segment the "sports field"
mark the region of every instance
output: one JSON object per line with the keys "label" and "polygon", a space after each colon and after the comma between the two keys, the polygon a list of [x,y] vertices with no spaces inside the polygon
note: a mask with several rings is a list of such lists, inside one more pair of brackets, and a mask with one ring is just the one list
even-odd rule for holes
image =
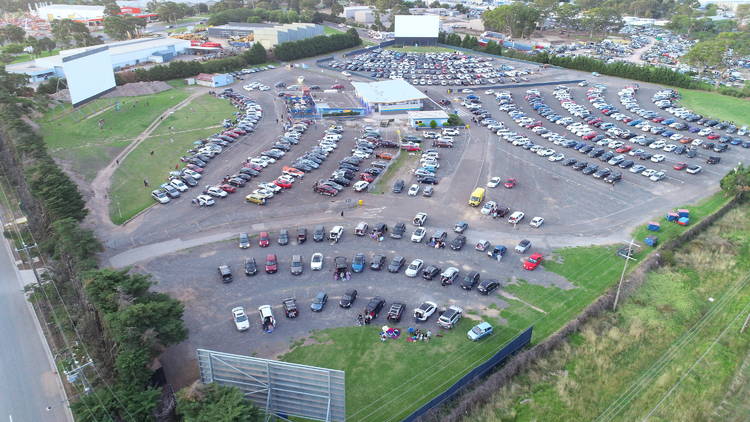
{"label": "sports field", "polygon": [[750,210],[745,206],[733,210],[713,224],[709,229],[672,255],[665,256],[666,265],[649,275],[641,288],[624,302],[616,314],[607,314],[590,322],[564,346],[536,365],[498,393],[488,405],[470,417],[480,421],[515,420],[587,420],[598,421],[665,420],[746,420],[750,406],[746,388],[750,379],[750,336],[739,332],[750,311],[750,279],[748,275],[750,252],[750,237],[745,229],[750,222]]}
{"label": "sports field", "polygon": [[[110,188],[110,215],[113,223],[120,224],[154,203],[150,195],[151,190],[167,180],[167,176],[170,170],[174,170],[175,166],[182,167],[179,157],[199,139],[204,138],[221,130],[221,124],[224,119],[231,117],[235,109],[228,101],[205,94],[196,98],[188,105],[166,117],[158,127],[135,149],[122,161],[112,177]],[[144,179],[149,181],[150,187],[145,187],[143,183]]]}
{"label": "sports field", "polygon": [[740,126],[750,126],[750,100],[727,96],[712,92],[692,90],[679,89],[681,97],[680,104],[698,113],[711,118],[733,121]]}
{"label": "sports field", "polygon": [[[399,420],[444,390],[473,368],[487,359],[523,329],[534,325],[534,343],[539,342],[560,328],[606,290],[617,282],[623,269],[624,260],[615,254],[618,246],[602,247],[563,248],[546,261],[545,268],[565,277],[577,287],[569,290],[540,287],[518,279],[503,288],[519,300],[502,298],[511,305],[505,309],[485,309],[482,315],[466,315],[459,326],[428,343],[411,343],[401,340],[380,343],[378,327],[350,327],[324,330],[313,334],[305,346],[301,341],[282,360],[344,370],[347,374],[347,413],[352,420],[375,421],[395,421]],[[690,208],[692,222],[698,221],[726,202],[723,197],[716,195]],[[496,327],[493,336],[476,343],[467,340],[466,333],[479,319],[489,321]],[[663,240],[667,240],[686,228],[676,226],[675,230],[666,230],[660,235]],[[651,251],[644,247],[635,257],[640,260]],[[636,240],[640,243],[645,229],[637,229]],[[541,414],[535,419],[544,420]]]}

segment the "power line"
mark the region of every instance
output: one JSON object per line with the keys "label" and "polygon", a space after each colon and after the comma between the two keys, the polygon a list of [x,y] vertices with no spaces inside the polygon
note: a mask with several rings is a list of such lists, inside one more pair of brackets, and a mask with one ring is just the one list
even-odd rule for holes
{"label": "power line", "polygon": [[[16,234],[23,245],[32,270],[39,286],[39,289],[43,294],[51,311],[53,309],[52,302],[47,293],[46,289],[42,283],[31,256],[15,221],[14,220],[12,226]],[[86,355],[89,361],[93,362],[87,349],[85,343],[78,332],[67,307],[54,280],[50,277],[49,283],[54,287],[56,294],[71,324],[71,327],[77,338],[78,342],[83,348]],[[70,342],[65,334],[62,323],[58,319],[56,312],[52,311],[51,313],[59,332],[60,336],[63,340],[67,349],[71,352],[73,351]],[[115,398],[130,416],[130,419],[135,420],[129,413],[127,409],[122,404],[101,375],[95,365],[92,365],[96,372]],[[115,420],[109,412],[99,396],[95,394],[95,396],[111,421]],[[5,199],[6,203],[10,203],[9,199],[4,187],[0,183],[0,189]],[[28,226],[26,230],[35,245],[39,245]],[[50,268],[45,261],[43,254],[39,253],[39,258],[42,262],[45,268]],[[94,415],[86,402],[84,401],[87,410],[93,417]],[[3,169],[0,168],[3,177],[8,180]],[[81,373],[85,379],[85,374]]]}

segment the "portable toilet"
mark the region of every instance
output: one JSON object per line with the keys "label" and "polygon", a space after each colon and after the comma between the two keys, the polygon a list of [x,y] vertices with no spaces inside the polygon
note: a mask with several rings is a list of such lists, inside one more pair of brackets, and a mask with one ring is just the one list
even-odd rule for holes
{"label": "portable toilet", "polygon": [[650,231],[659,231],[660,229],[660,224],[656,222],[649,222],[647,226],[647,229]]}
{"label": "portable toilet", "polygon": [[654,247],[658,244],[658,237],[654,236],[649,236],[645,238],[644,241],[647,245]]}
{"label": "portable toilet", "polygon": [[689,218],[687,217],[683,217],[679,218],[678,221],[677,221],[679,225],[683,225],[684,226],[688,225],[689,221]]}
{"label": "portable toilet", "polygon": [[689,210],[687,209],[678,209],[677,212],[680,218],[681,217],[689,218]]}
{"label": "portable toilet", "polygon": [[674,212],[669,212],[671,213],[667,213],[666,217],[667,221],[674,222],[679,218],[679,216],[678,214]]}

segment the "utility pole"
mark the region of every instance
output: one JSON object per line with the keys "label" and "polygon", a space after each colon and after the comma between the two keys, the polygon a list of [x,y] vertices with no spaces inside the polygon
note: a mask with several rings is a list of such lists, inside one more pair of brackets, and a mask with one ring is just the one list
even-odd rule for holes
{"label": "utility pole", "polygon": [[621,290],[621,288],[624,278],[627,266],[629,261],[634,258],[631,257],[632,250],[634,245],[637,246],[634,242],[634,238],[628,243],[628,252],[625,258],[626,259],[623,268],[619,282],[612,310],[615,311],[617,307]]}

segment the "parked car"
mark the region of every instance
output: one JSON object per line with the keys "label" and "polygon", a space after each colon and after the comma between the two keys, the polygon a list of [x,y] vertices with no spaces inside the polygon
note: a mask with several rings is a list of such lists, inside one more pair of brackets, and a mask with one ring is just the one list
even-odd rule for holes
{"label": "parked car", "polygon": [[405,262],[405,258],[401,256],[395,256],[391,261],[388,266],[387,268],[388,272],[394,273],[398,273],[403,266]]}
{"label": "parked car", "polygon": [[292,275],[301,275],[303,272],[303,261],[301,255],[295,255],[297,254],[293,255],[292,256],[291,264],[290,266],[290,270]]}
{"label": "parked car", "polygon": [[428,320],[430,316],[434,314],[437,309],[437,304],[431,301],[427,301],[422,303],[419,307],[414,310],[414,317],[416,321],[420,322],[424,322]]}
{"label": "parked car", "polygon": [[319,291],[311,303],[311,310],[314,312],[321,312],[324,308],[326,304],[328,299],[328,295],[323,291]]}
{"label": "parked car", "polygon": [[299,314],[299,310],[296,304],[296,300],[293,298],[288,298],[284,300],[283,299],[282,304],[286,318],[296,318]]}
{"label": "parked car", "polygon": [[445,329],[450,329],[454,327],[459,322],[461,318],[463,313],[463,309],[457,306],[453,305],[448,308],[438,319],[438,325]]}
{"label": "parked car", "polygon": [[343,308],[350,308],[355,301],[358,293],[356,289],[347,289],[342,296],[339,302],[339,306]]}
{"label": "parked car", "polygon": [[247,331],[250,327],[249,319],[246,314],[244,307],[239,306],[232,309],[232,315],[235,326],[238,331]]}
{"label": "parked car", "polygon": [[424,261],[420,259],[414,259],[409,265],[405,271],[405,275],[408,277],[415,277],[418,275],[424,264]]}
{"label": "parked car", "polygon": [[481,322],[470,329],[467,334],[468,338],[472,341],[477,341],[492,334],[493,333],[493,329],[492,325],[486,322]]}

